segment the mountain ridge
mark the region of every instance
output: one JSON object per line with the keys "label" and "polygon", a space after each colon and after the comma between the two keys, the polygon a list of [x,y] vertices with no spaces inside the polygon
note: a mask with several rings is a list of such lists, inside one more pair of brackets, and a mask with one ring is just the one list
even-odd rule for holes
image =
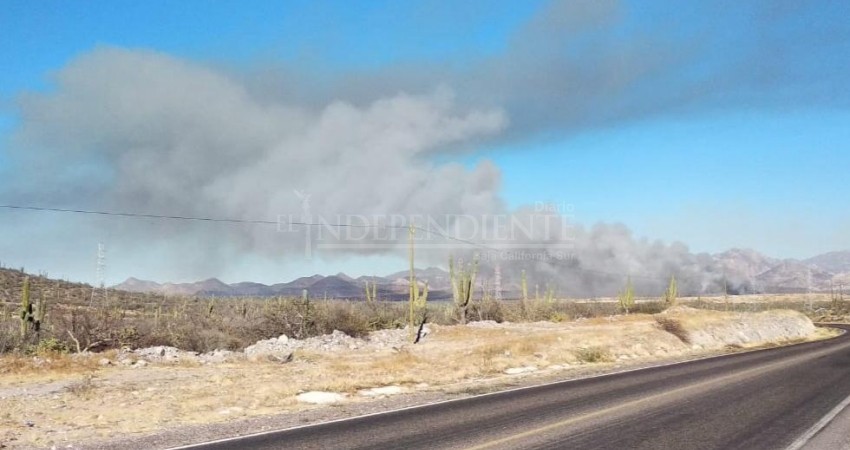
{"label": "mountain ridge", "polygon": [[[828,292],[833,286],[850,280],[850,251],[833,251],[802,260],[773,258],[751,249],[734,248],[710,256],[716,264],[721,266],[730,282],[735,284],[734,293],[761,293]],[[128,291],[174,295],[214,296],[228,297],[237,296],[301,296],[305,288],[311,296],[333,298],[363,298],[367,280],[376,284],[379,297],[389,299],[401,299],[406,297],[408,289],[408,271],[400,271],[381,276],[361,276],[355,279],[342,272],[327,276],[316,274],[270,285],[248,281],[227,284],[216,278],[211,278],[193,283],[163,283],[131,277],[111,288]],[[428,284],[432,298],[450,298],[451,287],[448,271],[438,267],[416,268],[417,279]],[[506,280],[502,283],[506,293],[514,293],[517,287]]]}

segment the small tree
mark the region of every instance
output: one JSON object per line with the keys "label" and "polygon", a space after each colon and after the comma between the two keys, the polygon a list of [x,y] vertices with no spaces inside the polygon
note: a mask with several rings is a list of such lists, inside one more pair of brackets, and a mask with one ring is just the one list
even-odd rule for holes
{"label": "small tree", "polygon": [[634,295],[634,290],[632,282],[630,277],[628,277],[624,291],[618,295],[619,305],[621,309],[626,313],[624,314],[629,314],[631,310],[633,310],[635,304]]}
{"label": "small tree", "polygon": [[669,308],[675,306],[677,302],[678,298],[677,284],[675,276],[671,276],[671,278],[667,289],[664,294],[664,302],[666,307]]}

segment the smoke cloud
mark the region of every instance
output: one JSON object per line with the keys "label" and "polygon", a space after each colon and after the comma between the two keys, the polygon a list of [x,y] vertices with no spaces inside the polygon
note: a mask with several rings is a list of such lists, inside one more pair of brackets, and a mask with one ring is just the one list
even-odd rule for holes
{"label": "smoke cloud", "polygon": [[[442,64],[393,66],[360,73],[312,77],[309,70],[283,66],[241,70],[198,63],[147,50],[101,47],[85,53],[54,74],[54,88],[47,92],[22,94],[16,103],[20,121],[7,147],[8,167],[1,196],[23,204],[193,216],[274,219],[279,216],[333,219],[345,216],[540,216],[529,210],[507,211],[500,196],[500,169],[486,160],[473,167],[455,162],[453,156],[499,142],[536,139],[660,115],[687,113],[726,106],[809,104],[848,106],[847,95],[830,95],[849,73],[846,60],[837,62],[829,73],[788,66],[787,59],[798,55],[813,60],[842,48],[834,38],[850,27],[837,25],[821,33],[807,33],[811,22],[823,20],[806,7],[777,2],[701,6],[680,14],[717,16],[700,30],[633,21],[636,6],[613,1],[554,1],[522,27],[501,54]],[[589,228],[561,221],[568,229],[535,230],[511,242],[563,248],[562,254],[531,261],[503,260],[498,263],[509,279],[528,269],[534,279],[580,293],[608,294],[623,283],[622,274],[633,274],[636,284],[658,290],[670,273],[680,274],[685,292],[717,291],[723,272],[708,255],[692,255],[684,245],[636,239],[625,226],[600,224]],[[176,265],[190,264],[214,276],[237,254],[298,257],[304,246],[304,235],[250,227],[187,227],[181,224],[124,221],[110,236],[148,262],[156,260],[166,274]],[[738,51],[737,59],[718,57],[751,30],[734,26],[736,14],[745,14],[765,39]],[[63,224],[24,218],[44,236],[68,236],[70,227],[85,233],[103,222]],[[424,252],[424,260],[444,262],[449,250]],[[368,246],[336,253],[397,251]],[[843,2],[818,5],[841,12]],[[484,262],[486,272],[496,266],[493,259]],[[456,241],[458,252],[471,250]],[[728,34],[717,29],[731,23]],[[24,254],[22,242],[14,253]],[[363,240],[375,244],[377,235]]]}

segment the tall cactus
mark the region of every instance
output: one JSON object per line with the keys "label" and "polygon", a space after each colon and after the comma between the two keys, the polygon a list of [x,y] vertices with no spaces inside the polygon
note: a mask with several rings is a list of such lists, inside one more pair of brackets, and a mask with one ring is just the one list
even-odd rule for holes
{"label": "tall cactus", "polygon": [[545,302],[548,306],[552,306],[554,304],[555,300],[555,288],[547,284],[547,287],[545,293]]}
{"label": "tall cactus", "polygon": [[634,308],[635,303],[634,296],[634,290],[632,282],[630,277],[628,276],[626,286],[623,292],[618,295],[619,305],[624,312],[628,315],[630,311]]}
{"label": "tall cactus", "polygon": [[30,282],[29,277],[25,277],[23,283],[20,316],[21,321],[20,328],[21,337],[25,337],[30,323],[34,322],[35,319],[33,315],[33,306],[30,300]]}
{"label": "tall cactus", "polygon": [[667,307],[672,307],[676,305],[678,297],[677,283],[675,278],[676,277],[672,275],[667,289],[664,294],[664,302]]}
{"label": "tall cactus", "polygon": [[36,333],[40,332],[42,324],[44,324],[46,316],[47,308],[47,301],[43,294],[40,296],[36,306],[35,319],[33,323],[33,328]]}
{"label": "tall cactus", "polygon": [[31,300],[31,293],[29,277],[25,277],[22,290],[20,317],[21,321],[20,328],[21,337],[25,337],[29,329],[39,333],[46,316],[47,303],[43,295],[38,300],[34,306]]}
{"label": "tall cactus", "polygon": [[429,290],[428,292],[428,282],[423,283],[422,289],[420,291],[417,280],[413,290],[414,294],[414,305],[416,309],[421,310],[426,307]]}
{"label": "tall cactus", "polygon": [[522,298],[523,302],[527,302],[528,300],[527,276],[525,270],[522,270],[521,275],[521,282]]}
{"label": "tall cactus", "polygon": [[366,280],[365,286],[366,302],[371,305],[377,301],[377,282],[371,281]]}
{"label": "tall cactus", "polygon": [[[418,342],[419,334],[415,329],[422,329],[426,320],[426,308],[428,293],[428,285],[426,281],[421,292],[415,274],[414,260],[415,255],[414,248],[415,228],[412,222],[409,226],[409,317],[408,321],[409,339],[414,343]],[[417,321],[417,316],[421,316],[421,320]]]}
{"label": "tall cactus", "polygon": [[453,296],[456,309],[459,314],[460,324],[467,324],[468,310],[474,293],[475,279],[477,275],[478,265],[478,255],[474,256],[470,267],[458,267],[456,270],[453,256],[449,258],[449,267]]}

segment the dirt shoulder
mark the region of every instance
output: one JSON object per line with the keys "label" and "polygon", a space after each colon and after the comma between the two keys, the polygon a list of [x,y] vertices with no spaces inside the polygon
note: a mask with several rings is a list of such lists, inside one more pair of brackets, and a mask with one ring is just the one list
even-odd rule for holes
{"label": "dirt shoulder", "polygon": [[459,326],[433,327],[421,344],[407,344],[405,330],[387,330],[375,333],[369,340],[337,335],[302,343],[281,339],[262,347],[269,352],[209,359],[197,357],[168,357],[166,349],[126,354],[111,353],[78,357],[3,357],[0,365],[0,442],[8,448],[157,448],[324,421],[455,398],[508,388],[680,361],[763,346],[829,337],[832,332],[815,328],[807,318],[795,312],[727,313],[677,308],[664,314],[620,316],[574,322],[503,324],[488,322]]}

